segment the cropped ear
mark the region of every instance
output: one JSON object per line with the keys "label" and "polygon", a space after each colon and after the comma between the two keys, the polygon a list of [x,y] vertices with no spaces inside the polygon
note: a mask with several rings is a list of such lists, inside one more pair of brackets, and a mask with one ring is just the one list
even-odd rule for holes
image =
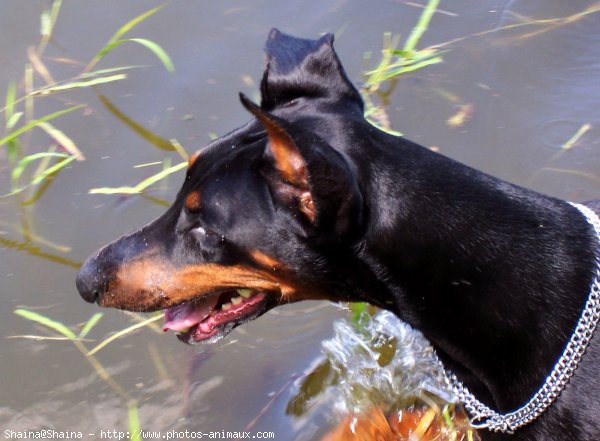
{"label": "cropped ear", "polygon": [[267,144],[265,154],[269,164],[270,172],[267,176],[272,193],[283,205],[304,217],[304,224],[308,226],[307,233],[324,233],[329,238],[341,239],[354,231],[360,225],[362,218],[362,198],[350,167],[340,153],[312,134],[294,133],[288,123],[268,113],[252,102],[244,95],[240,94],[241,102],[259,121],[267,132]]}
{"label": "cropped ear", "polygon": [[308,177],[305,160],[290,135],[275,121],[274,117],[263,111],[244,95],[240,94],[241,103],[261,122],[266,131],[268,139],[267,152],[278,175],[279,179],[276,190],[277,194],[285,199],[297,201],[299,211],[303,213],[312,225],[315,221],[315,206],[308,182]]}
{"label": "cropped ear", "polygon": [[300,97],[314,98],[325,97],[335,101],[345,101],[347,108],[355,107],[362,115],[364,106],[359,93],[347,77],[341,64],[333,48],[334,38],[332,34],[327,34],[317,40],[301,39],[284,34],[273,28],[269,34],[265,48],[267,63],[261,83],[261,109],[270,110]]}

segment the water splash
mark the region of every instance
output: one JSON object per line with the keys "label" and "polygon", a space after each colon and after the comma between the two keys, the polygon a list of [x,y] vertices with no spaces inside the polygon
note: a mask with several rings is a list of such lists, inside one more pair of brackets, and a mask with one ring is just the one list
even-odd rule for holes
{"label": "water splash", "polygon": [[434,350],[424,336],[389,312],[383,311],[371,317],[364,315],[358,320],[343,319],[334,323],[334,338],[321,343],[326,359],[313,373],[313,380],[321,376],[330,387],[321,390],[327,390],[338,414],[337,422],[320,441],[347,441],[366,440],[401,441],[480,441],[480,437],[469,423],[469,419],[462,406],[458,403],[446,379],[445,372]]}
{"label": "water splash", "polygon": [[387,410],[401,407],[427,394],[437,397],[446,402],[454,402],[455,398],[446,381],[443,369],[432,347],[422,334],[387,311],[381,311],[359,328],[349,320],[343,319],[334,323],[334,337],[322,343],[323,350],[339,380],[336,386],[339,392],[336,406],[342,413],[357,413],[375,405]]}

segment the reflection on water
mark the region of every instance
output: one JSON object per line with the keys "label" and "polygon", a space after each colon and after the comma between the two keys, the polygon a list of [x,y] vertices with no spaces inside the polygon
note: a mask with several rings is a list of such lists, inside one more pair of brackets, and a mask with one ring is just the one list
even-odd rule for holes
{"label": "reflection on water", "polygon": [[[50,112],[58,106],[85,102],[86,114],[64,116],[57,125],[73,139],[87,158],[64,169],[34,204],[24,205],[16,198],[0,198],[0,337],[48,332],[12,314],[17,307],[28,307],[76,329],[98,309],[81,301],[74,287],[75,265],[102,244],[159,216],[180,186],[181,173],[151,188],[144,197],[121,197],[87,194],[90,188],[136,184],[159,170],[134,165],[181,161],[177,153],[153,148],[134,126],[149,131],[162,140],[178,139],[189,153],[205,144],[213,134],[224,134],[249,118],[237,101],[238,90],[255,97],[263,63],[261,48],[272,25],[299,36],[314,37],[325,31],[336,33],[336,47],[351,80],[360,83],[365,51],[376,61],[385,30],[407,37],[422,10],[415,2],[382,1],[374,8],[356,0],[314,0],[266,4],[258,0],[240,2],[172,2],[139,29],[139,35],[160,43],[172,57],[177,72],[169,75],[149,52],[146,58],[126,44],[106,57],[107,66],[144,65],[143,69],[128,71],[128,79],[96,88],[131,124],[108,111],[93,91],[73,91],[36,98],[36,109]],[[385,111],[392,128],[424,145],[503,178],[562,198],[581,200],[600,196],[599,113],[600,81],[600,13],[574,16],[597,2],[443,0],[422,40],[424,47],[454,40],[445,47],[444,62],[411,74],[399,81]],[[164,430],[173,428],[275,431],[277,439],[314,440],[326,435],[344,410],[357,411],[374,400],[369,420],[379,427],[398,423],[388,418],[410,383],[398,380],[408,371],[391,361],[381,368],[380,362],[403,348],[392,340],[372,341],[339,325],[332,330],[333,319],[348,317],[348,312],[324,303],[305,303],[278,309],[232,333],[227,340],[215,346],[186,347],[170,335],[162,336],[145,329],[113,343],[95,355],[117,383],[138,402],[142,427]],[[127,429],[127,405],[99,378],[72,343],[1,338],[0,426],[15,429],[52,427],[65,430]],[[72,78],[83,67],[56,60],[89,60],[123,22],[160,3],[110,1],[65,3],[43,60],[56,78]],[[12,80],[24,91],[23,74],[28,48],[39,40],[39,14],[46,2],[39,0],[36,8],[25,2],[5,3],[0,20],[0,99],[4,100],[6,85]],[[131,324],[127,316],[109,310],[87,338],[97,340]],[[0,195],[11,191],[5,148],[0,146]],[[586,123],[591,127],[568,149],[563,148]],[[48,148],[35,133],[30,140],[31,147]],[[428,410],[414,408],[413,420],[422,421]],[[323,357],[321,341],[329,341]],[[365,349],[370,341],[379,349]]]}

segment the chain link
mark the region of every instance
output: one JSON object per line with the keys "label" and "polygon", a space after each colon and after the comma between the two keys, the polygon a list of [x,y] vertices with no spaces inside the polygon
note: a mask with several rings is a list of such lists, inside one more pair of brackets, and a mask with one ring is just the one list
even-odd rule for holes
{"label": "chain link", "polygon": [[[539,417],[557,398],[565,387],[574,373],[590,341],[600,319],[600,255],[597,254],[595,275],[585,307],[572,336],[555,366],[543,385],[530,400],[522,407],[512,412],[505,414],[500,414],[479,401],[458,379],[453,373],[446,372],[447,380],[458,398],[464,405],[471,417],[471,424],[478,429],[486,429],[496,432],[503,432],[512,433],[518,428],[530,423]],[[595,231],[596,237],[600,244],[600,219],[592,210],[580,204],[570,203],[584,215]]]}

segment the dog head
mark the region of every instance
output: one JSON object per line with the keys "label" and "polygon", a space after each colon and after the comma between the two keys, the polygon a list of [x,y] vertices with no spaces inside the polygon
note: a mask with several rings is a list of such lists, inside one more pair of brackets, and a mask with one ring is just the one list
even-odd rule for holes
{"label": "dog head", "polygon": [[241,323],[257,317],[274,306],[306,299],[355,299],[357,269],[352,264],[352,249],[363,228],[363,200],[352,164],[342,151],[333,147],[324,136],[339,144],[345,121],[354,120],[363,124],[363,104],[359,94],[347,78],[332,46],[333,36],[327,35],[318,40],[297,39],[272,30],[266,46],[267,64],[261,84],[261,106],[257,105],[241,94],[241,102],[254,118],[248,124],[213,142],[191,156],[183,186],[169,210],[150,224],[105,246],[87,260],[77,275],[77,288],[84,299],[102,306],[139,311],[165,310],[164,329],[176,331],[180,339],[189,343],[217,340]]}

